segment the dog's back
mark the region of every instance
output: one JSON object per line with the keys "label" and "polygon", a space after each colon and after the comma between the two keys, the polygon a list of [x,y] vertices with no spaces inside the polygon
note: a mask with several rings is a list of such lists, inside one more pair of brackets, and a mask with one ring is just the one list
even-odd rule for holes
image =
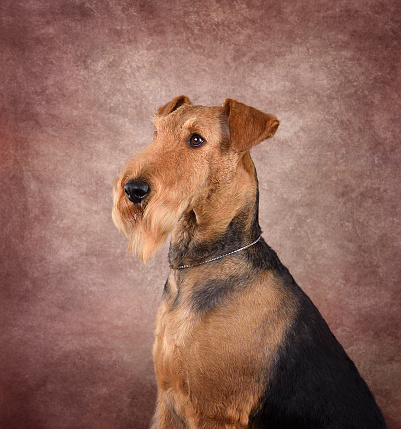
{"label": "dog's back", "polygon": [[269,380],[258,410],[251,418],[250,428],[356,428],[377,429],[386,427],[384,420],[372,394],[353,363],[332,333],[316,307],[295,282],[289,272],[282,264],[274,251],[264,244],[262,253],[257,258],[261,265],[265,264],[265,269],[273,271],[287,299],[292,299],[297,309],[277,352],[275,363],[269,370]]}

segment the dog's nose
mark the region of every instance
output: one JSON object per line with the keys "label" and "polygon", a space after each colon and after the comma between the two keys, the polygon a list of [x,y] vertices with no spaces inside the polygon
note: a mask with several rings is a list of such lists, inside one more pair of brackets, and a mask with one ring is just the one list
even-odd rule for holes
{"label": "dog's nose", "polygon": [[150,188],[148,184],[142,180],[131,180],[125,184],[124,189],[125,192],[127,197],[131,202],[135,203],[139,203],[148,196],[149,192],[150,192]]}

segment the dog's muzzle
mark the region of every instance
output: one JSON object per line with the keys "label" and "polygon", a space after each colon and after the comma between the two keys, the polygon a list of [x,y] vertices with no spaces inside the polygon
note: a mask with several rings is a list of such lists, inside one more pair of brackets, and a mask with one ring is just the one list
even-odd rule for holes
{"label": "dog's muzzle", "polygon": [[129,200],[135,204],[139,204],[148,196],[150,192],[150,188],[149,184],[142,180],[131,180],[125,184],[124,189],[126,195]]}

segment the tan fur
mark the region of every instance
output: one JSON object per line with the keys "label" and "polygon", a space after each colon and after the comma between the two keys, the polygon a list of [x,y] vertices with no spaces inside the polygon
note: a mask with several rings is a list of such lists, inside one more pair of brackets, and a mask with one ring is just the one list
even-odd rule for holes
{"label": "tan fur", "polygon": [[[154,118],[155,136],[149,147],[140,153],[127,164],[121,176],[117,180],[114,187],[114,196],[113,219],[116,225],[129,239],[129,250],[144,261],[157,252],[173,231],[184,212],[189,209],[194,210],[198,223],[197,233],[201,242],[206,238],[224,230],[247,198],[246,194],[253,195],[252,191],[246,184],[253,180],[249,176],[249,153],[227,150],[224,157],[221,157],[220,148],[225,145],[229,146],[220,117],[229,104],[227,100],[224,107],[209,107],[199,106],[188,111],[184,104],[180,109],[167,114],[171,109],[170,103],[162,107]],[[124,184],[132,177],[144,177],[151,183],[152,193],[149,204],[133,205],[126,199],[123,188]],[[186,141],[189,135],[197,132],[202,133],[208,143],[202,152],[187,147]],[[277,127],[278,121],[272,115],[268,115],[269,120]],[[231,131],[235,132],[239,141],[239,130],[231,124]],[[237,106],[243,104],[230,100]],[[265,135],[257,137],[263,139]],[[185,103],[190,101],[186,98]]]}
{"label": "tan fur", "polygon": [[[175,297],[174,292],[170,299],[162,303],[157,316],[156,338],[153,351],[156,371],[159,385],[164,393],[158,400],[167,404],[166,410],[175,409],[190,422],[189,428],[223,428],[227,427],[246,428],[248,424],[248,417],[256,408],[260,397],[267,383],[265,370],[267,363],[272,363],[282,340],[296,310],[285,295],[274,277],[270,273],[263,277],[255,278],[253,287],[239,294],[226,306],[215,311],[212,319],[201,317],[191,311],[190,294],[192,287],[197,280],[211,275],[215,278],[225,278],[227,274],[242,270],[237,264],[227,261],[218,277],[210,266],[198,267],[181,287],[181,304],[179,309],[171,309]],[[171,285],[175,284],[176,272],[171,272],[169,280]],[[180,426],[154,426],[171,428]]]}
{"label": "tan fur", "polygon": [[[271,272],[260,275],[250,273],[249,287],[233,291],[223,304],[210,313],[201,314],[193,309],[193,293],[198,282],[205,279],[222,282],[230,276],[248,275],[249,268],[243,260],[234,257],[221,260],[218,265],[206,264],[184,271],[170,269],[167,291],[158,312],[153,353],[158,386],[158,401],[152,429],[199,428],[248,428],[249,417],[256,409],[269,377],[269,368],[296,310]],[[255,209],[257,186],[249,150],[252,146],[273,135],[278,126],[278,120],[272,115],[268,115],[230,99],[226,100],[222,107],[192,106],[188,98],[182,95],[161,107],[154,118],[155,134],[152,143],[127,164],[114,186],[113,221],[129,240],[129,250],[145,261],[161,247],[171,233],[172,247],[189,241],[193,246],[210,243],[225,232],[236,214],[245,213],[244,234],[250,230]],[[125,195],[124,185],[132,179],[144,179],[150,186],[150,194],[143,202],[132,204]],[[195,133],[200,135],[208,142],[200,149],[189,147],[188,138]],[[244,120],[251,122],[252,127],[245,128]]]}

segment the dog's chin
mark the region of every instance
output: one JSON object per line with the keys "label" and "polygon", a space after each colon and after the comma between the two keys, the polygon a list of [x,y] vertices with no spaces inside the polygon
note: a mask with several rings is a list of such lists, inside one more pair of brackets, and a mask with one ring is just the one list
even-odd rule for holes
{"label": "dog's chin", "polygon": [[166,241],[169,235],[168,231],[164,236],[160,236],[156,238],[149,235],[145,233],[140,229],[136,229],[135,231],[129,239],[128,252],[132,254],[139,259],[144,263],[158,252]]}
{"label": "dog's chin", "polygon": [[146,207],[143,213],[138,214],[136,220],[131,222],[128,229],[123,230],[129,241],[128,252],[132,254],[144,262],[156,254],[161,248],[167,240],[185,210],[186,205],[182,202],[178,203],[174,207],[161,199],[153,199]]}

